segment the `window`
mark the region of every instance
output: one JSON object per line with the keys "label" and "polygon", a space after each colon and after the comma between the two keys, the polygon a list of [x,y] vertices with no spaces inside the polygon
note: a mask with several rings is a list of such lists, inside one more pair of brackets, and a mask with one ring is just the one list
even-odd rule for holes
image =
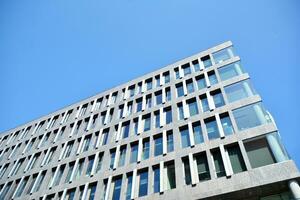
{"label": "window", "polygon": [[211,85],[217,84],[218,82],[217,78],[214,71],[210,71],[209,73],[208,71],[208,78]]}
{"label": "window", "polygon": [[31,191],[37,178],[37,175],[39,174],[33,174],[31,179],[29,181],[29,186],[28,186],[26,194],[30,194]]}
{"label": "window", "polygon": [[160,192],[160,171],[159,167],[155,167],[154,169],[153,167],[153,173],[154,181],[153,188],[153,192],[156,193]]}
{"label": "window", "polygon": [[228,147],[227,150],[230,161],[232,168],[232,169],[234,173],[238,173],[246,170],[246,167],[240,150],[238,145],[233,145],[235,146]]}
{"label": "window", "polygon": [[149,139],[146,140],[145,138],[143,142],[142,146],[143,144],[142,153],[142,160],[145,160],[149,158],[150,150],[150,146]]}
{"label": "window", "polygon": [[215,91],[211,92],[211,95],[212,97],[216,108],[220,107],[224,105],[225,105],[225,103],[223,97],[223,96],[220,90]]}
{"label": "window", "polygon": [[198,60],[199,59],[192,61],[192,62],[194,69],[195,72],[200,71],[200,66]]}
{"label": "window", "polygon": [[45,177],[46,171],[43,171],[40,176],[36,181],[34,188],[32,188],[32,192],[38,192],[43,182]]}
{"label": "window", "polygon": [[136,135],[138,134],[138,118],[135,118],[133,121],[134,125],[133,123],[134,129],[133,127],[134,135]]}
{"label": "window", "polygon": [[134,85],[130,87],[129,90],[129,96],[131,97],[135,95],[135,86]]}
{"label": "window", "polygon": [[142,111],[142,99],[140,98],[141,99],[137,99],[136,102],[136,112],[138,112]]}
{"label": "window", "polygon": [[[53,182],[53,186],[55,186],[59,185],[61,179],[65,168],[65,165],[64,165],[60,166],[60,167],[57,173],[57,175],[53,178],[55,178]],[[70,172],[72,172],[71,170]],[[66,182],[68,182],[67,180]],[[69,175],[69,172],[68,173]]]}
{"label": "window", "polygon": [[151,95],[147,95],[149,96],[146,96],[146,108],[151,108],[152,106],[152,99]]}
{"label": "window", "polygon": [[155,128],[160,128],[160,113],[161,112],[157,111],[154,113],[155,119]]}
{"label": "window", "polygon": [[146,82],[147,91],[151,90],[152,88],[152,77],[150,80],[149,78]]}
{"label": "window", "polygon": [[182,130],[180,130],[181,136],[181,147],[184,148],[189,147],[190,145],[190,141],[188,127],[186,126],[180,129]]}
{"label": "window", "polygon": [[87,200],[94,200],[95,196],[96,189],[97,183],[93,183],[89,185],[87,193],[87,198],[88,196]]}
{"label": "window", "polygon": [[184,112],[182,103],[181,103],[177,105],[178,109],[178,119],[180,120],[184,119]]}
{"label": "window", "polygon": [[174,70],[176,79],[179,79],[180,77],[179,68],[175,68]]}
{"label": "window", "polygon": [[169,83],[170,81],[170,76],[169,72],[163,74],[165,80],[165,84]]}
{"label": "window", "polygon": [[129,122],[126,122],[122,127],[121,129],[122,131],[121,130],[122,136],[123,139],[128,137],[129,135],[129,129],[130,125]]}
{"label": "window", "polygon": [[191,79],[186,82],[187,92],[189,94],[194,92],[194,87],[192,79]]}
{"label": "window", "polygon": [[83,148],[82,152],[88,151],[90,146],[91,140],[91,136],[87,136],[89,137],[85,137],[84,140],[83,144]]}
{"label": "window", "polygon": [[196,77],[196,79],[198,90],[199,90],[203,89],[207,87],[205,79],[203,75]]}
{"label": "window", "polygon": [[177,85],[176,84],[177,96],[178,97],[184,96],[184,92],[182,83]]}
{"label": "window", "polygon": [[126,196],[126,200],[131,200],[131,196],[132,186],[132,174],[128,175],[127,176],[127,183]]}
{"label": "window", "polygon": [[67,175],[65,181],[65,183],[67,183],[71,181],[71,175],[73,171],[74,166],[74,162],[70,163],[69,164]]}
{"label": "window", "polygon": [[186,157],[187,158],[183,158],[184,173],[185,183],[186,185],[190,185],[191,183],[191,179],[190,166],[188,158]]}
{"label": "window", "polygon": [[233,110],[233,114],[237,125],[239,130],[243,130],[265,124],[271,122],[271,119],[269,115],[262,105],[262,103],[260,102],[258,103],[257,103],[246,106]]}
{"label": "window", "polygon": [[220,134],[219,135],[219,131],[218,129],[216,120],[213,118],[210,119],[205,122],[207,131],[208,137],[210,140],[213,139],[219,138]]}
{"label": "window", "polygon": [[213,57],[215,61],[216,64],[221,63],[233,57],[234,57],[234,53],[233,52],[232,47],[228,47],[228,48],[223,49],[217,52],[213,53]]}
{"label": "window", "polygon": [[107,144],[108,138],[109,129],[104,129],[106,130],[103,130],[102,136],[102,140],[101,144],[102,146]]}
{"label": "window", "polygon": [[239,82],[225,87],[225,92],[227,96],[229,102],[232,102],[249,97],[255,95],[256,93],[251,84],[249,80],[246,80]]}
{"label": "window", "polygon": [[151,119],[150,115],[146,115],[148,116],[143,116],[144,120],[144,132],[149,131],[151,127]]}
{"label": "window", "polygon": [[222,157],[219,149],[216,150],[212,152],[212,153],[214,165],[217,177],[222,177],[226,175],[225,170],[223,163]]}
{"label": "window", "polygon": [[156,105],[158,105],[162,104],[162,92],[160,91],[155,93],[156,101]]}
{"label": "window", "polygon": [[170,101],[171,99],[171,92],[170,88],[167,88],[165,89],[166,101]]}
{"label": "window", "polygon": [[242,67],[240,62],[234,62],[234,63],[227,65],[224,66],[218,69],[221,80],[224,81],[232,78],[236,76],[238,76],[244,73],[244,71]]}
{"label": "window", "polygon": [[196,154],[195,159],[197,164],[197,168],[199,181],[203,181],[208,180],[211,178],[210,175],[207,159],[206,154],[204,153],[201,154],[197,155]]}
{"label": "window", "polygon": [[76,180],[79,179],[82,174],[84,162],[84,158],[80,160],[79,161],[75,175],[75,178]]}
{"label": "window", "polygon": [[20,197],[22,194],[25,188],[29,178],[29,176],[28,176],[24,178],[22,182],[22,179],[19,183],[18,188],[16,192],[15,197]]}
{"label": "window", "polygon": [[167,134],[167,152],[171,152],[174,151],[174,144],[173,135],[172,131],[168,131]]}
{"label": "window", "polygon": [[172,121],[172,111],[170,106],[169,108],[165,108],[164,110],[166,118],[166,124],[170,124]]}
{"label": "window", "polygon": [[155,77],[156,87],[160,87],[160,75],[159,75]]}
{"label": "window", "polygon": [[10,182],[4,187],[6,188],[3,188],[0,195],[0,199],[6,199],[6,196],[10,190],[12,185],[12,182]]}
{"label": "window", "polygon": [[126,154],[126,146],[124,146],[120,148],[120,153],[119,164],[118,165],[119,167],[124,166],[125,162]]}
{"label": "window", "polygon": [[222,115],[221,114],[220,119],[224,133],[225,135],[229,135],[233,134],[234,131],[233,128],[229,115],[227,113]]}
{"label": "window", "polygon": [[184,74],[184,76],[191,74],[191,70],[189,64],[190,63],[183,65],[182,67]]}
{"label": "window", "polygon": [[198,114],[198,108],[197,103],[195,99],[191,99],[193,100],[188,100],[188,104],[187,102],[188,105],[190,116],[193,116]]}
{"label": "window", "polygon": [[114,180],[114,184],[113,193],[112,200],[119,200],[120,198],[122,183],[122,178],[118,178]]}
{"label": "window", "polygon": [[201,60],[202,61],[205,68],[207,68],[213,65],[212,64],[212,63],[209,55],[202,57]]}
{"label": "window", "polygon": [[154,138],[155,147],[154,145],[154,156],[162,155],[163,153],[163,145],[162,136],[161,134],[157,136]]}
{"label": "window", "polygon": [[96,173],[97,173],[101,170],[102,166],[103,157],[103,153],[99,154],[98,162],[96,166]]}
{"label": "window", "polygon": [[67,192],[65,198],[67,200],[74,200],[75,193],[76,189],[74,188],[75,189],[71,189],[67,190]]}
{"label": "window", "polygon": [[210,110],[207,97],[205,96],[207,95],[204,95],[200,96],[200,97],[202,109],[202,112],[206,112]]}
{"label": "window", "polygon": [[88,165],[86,171],[85,175],[86,173],[86,176],[90,176],[92,171],[92,170],[94,164],[95,156],[92,156],[88,158]]}
{"label": "window", "polygon": [[174,162],[167,164],[165,168],[166,168],[167,176],[166,189],[172,189],[176,188],[176,183],[175,168]]}
{"label": "window", "polygon": [[65,155],[62,157],[67,158],[71,155],[73,146],[74,146],[74,141],[68,143],[65,151]]}
{"label": "window", "polygon": [[110,164],[109,168],[112,169],[113,169],[114,165],[115,158],[116,154],[116,150],[115,149],[111,151],[110,154]]}
{"label": "window", "polygon": [[204,142],[202,130],[200,124],[201,123],[194,123],[192,127],[193,127],[194,138],[195,144],[199,144]]}
{"label": "window", "polygon": [[137,162],[138,150],[138,145],[136,144],[132,144],[131,147],[131,152],[130,163],[132,163]]}
{"label": "window", "polygon": [[139,177],[139,195],[138,195],[139,197],[146,196],[148,192],[148,171],[142,171],[144,172],[140,172]]}

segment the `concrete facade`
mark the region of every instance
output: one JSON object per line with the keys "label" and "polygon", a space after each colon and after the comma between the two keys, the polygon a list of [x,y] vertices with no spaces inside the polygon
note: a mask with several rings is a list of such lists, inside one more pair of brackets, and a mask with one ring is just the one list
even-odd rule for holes
{"label": "concrete facade", "polygon": [[280,142],[278,131],[272,116],[260,104],[262,99],[247,82],[251,79],[240,64],[240,58],[234,54],[231,41],[229,41],[155,71],[28,123],[0,134],[0,199],[33,199],[37,200],[60,199],[90,200],[97,199],[222,199],[298,199],[300,194],[298,182],[300,175],[295,163],[289,158]]}

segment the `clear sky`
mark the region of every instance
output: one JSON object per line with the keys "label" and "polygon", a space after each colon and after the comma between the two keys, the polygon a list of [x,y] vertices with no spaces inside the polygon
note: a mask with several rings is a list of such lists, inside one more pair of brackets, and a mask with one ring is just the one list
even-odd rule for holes
{"label": "clear sky", "polygon": [[198,52],[228,40],[234,43],[236,53],[241,57],[243,66],[250,75],[255,88],[262,97],[266,108],[272,113],[277,122],[283,141],[294,160],[300,165],[300,139],[299,90],[300,26],[300,0],[251,0],[247,1],[189,0],[153,0],[149,1],[133,0],[51,0],[46,1],[36,0],[19,1],[15,0],[0,0],[0,132],[17,126],[110,88],[157,69]]}

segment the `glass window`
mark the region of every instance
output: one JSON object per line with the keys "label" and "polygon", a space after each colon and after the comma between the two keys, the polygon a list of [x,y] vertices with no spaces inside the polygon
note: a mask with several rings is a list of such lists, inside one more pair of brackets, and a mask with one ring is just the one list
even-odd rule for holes
{"label": "glass window", "polygon": [[175,70],[175,75],[176,79],[179,79],[180,77],[179,69],[177,67]]}
{"label": "glass window", "polygon": [[170,82],[170,77],[169,73],[165,74],[164,73],[165,80],[165,84]]}
{"label": "glass window", "polygon": [[222,157],[220,152],[221,151],[217,150],[213,152],[212,152],[214,164],[217,177],[222,177],[226,175],[225,169],[223,163]]}
{"label": "glass window", "polygon": [[127,179],[127,183],[126,196],[126,200],[131,200],[131,196],[132,186],[132,175],[128,175]]}
{"label": "glass window", "polygon": [[255,95],[256,93],[251,85],[249,80],[245,80],[225,87],[225,92],[227,96],[229,102],[232,102],[249,97]]}
{"label": "glass window", "polygon": [[156,193],[160,192],[160,171],[159,167],[157,167],[153,169],[154,177],[154,182],[153,189],[154,193]]}
{"label": "glass window", "polygon": [[16,193],[15,197],[20,197],[22,194],[28,181],[29,177],[25,177],[22,182],[21,180],[19,183],[18,189]]}
{"label": "glass window", "polygon": [[147,96],[146,99],[146,106],[147,108],[151,108],[152,104],[152,100],[151,96]]}
{"label": "glass window", "polygon": [[69,166],[67,174],[65,181],[66,184],[68,182],[71,181],[71,175],[73,171],[74,165],[74,163],[70,163]]}
{"label": "glass window", "polygon": [[125,162],[126,154],[126,147],[122,147],[120,151],[119,165],[118,163],[118,165],[119,167],[124,166]]}
{"label": "glass window", "polygon": [[155,114],[155,128],[159,128],[160,126],[160,114],[161,113],[157,112]]}
{"label": "glass window", "polygon": [[150,149],[150,145],[149,141],[143,141],[142,157],[142,160],[145,160],[149,158]]}
{"label": "glass window", "polygon": [[82,173],[84,163],[84,159],[81,159],[78,164],[78,165],[75,177],[77,181],[78,178],[79,179]]}
{"label": "glass window", "polygon": [[86,176],[90,176],[91,174],[92,169],[94,164],[94,155],[92,158],[91,156],[88,160],[88,164],[86,172]]}
{"label": "glass window", "polygon": [[228,147],[227,150],[231,164],[232,168],[234,173],[238,173],[246,170],[246,167],[240,150],[238,146],[239,145],[235,145],[235,146]]}
{"label": "glass window", "polygon": [[174,163],[170,164],[169,163],[166,167],[167,173],[167,185],[166,189],[172,189],[176,188],[176,184],[175,169]]}
{"label": "glass window", "polygon": [[190,185],[191,183],[191,179],[190,166],[189,161],[187,158],[183,160],[184,169],[185,179],[185,183],[186,185]]}
{"label": "glass window", "polygon": [[166,124],[170,124],[172,121],[172,112],[170,107],[169,109],[167,109],[165,110],[166,120]]}
{"label": "glass window", "polygon": [[205,123],[206,125],[206,126],[208,137],[211,141],[211,139],[219,138],[220,135],[219,132],[217,125],[217,123],[215,119],[212,120]]}
{"label": "glass window", "polygon": [[205,68],[207,68],[213,65],[212,64],[212,63],[209,55],[206,56],[201,58],[201,62],[202,61]]}
{"label": "glass window", "polygon": [[156,95],[156,105],[158,105],[162,103],[162,93],[160,92],[161,93],[156,93],[155,97]]}
{"label": "glass window", "polygon": [[191,71],[190,66],[185,66],[187,67],[183,67],[184,76],[189,75],[187,74],[191,74]]}
{"label": "glass window", "polygon": [[139,175],[140,180],[139,187],[139,197],[146,196],[148,192],[148,171],[143,171],[145,172],[141,172]]}
{"label": "glass window", "polygon": [[221,80],[224,81],[232,78],[236,76],[238,76],[244,73],[244,71],[240,63],[241,62],[236,62],[225,66],[218,69],[220,76]]}
{"label": "glass window", "polygon": [[128,123],[122,126],[122,133],[123,139],[128,137],[129,135],[129,123]]}
{"label": "glass window", "polygon": [[166,101],[170,101],[171,99],[171,92],[169,88],[167,88],[166,91]]}
{"label": "glass window", "polygon": [[137,162],[138,150],[138,146],[139,145],[135,144],[131,146],[131,152],[130,163],[132,163]]}
{"label": "glass window", "polygon": [[184,95],[183,85],[181,84],[176,86],[177,93],[177,97],[185,96]]}
{"label": "glass window", "polygon": [[148,131],[149,129],[150,131],[151,125],[151,119],[149,115],[148,117],[144,118],[144,132]]}
{"label": "glass window", "polygon": [[187,91],[189,94],[194,92],[194,89],[193,82],[190,82],[186,84],[187,90]]}
{"label": "glass window", "polygon": [[225,135],[229,135],[233,134],[234,131],[233,128],[231,121],[229,116],[228,115],[226,116],[220,117],[221,122],[223,129]]}
{"label": "glass window", "polygon": [[203,113],[204,112],[206,112],[210,110],[207,97],[206,96],[202,96],[201,98],[200,96],[202,108]]}
{"label": "glass window", "polygon": [[190,145],[189,132],[187,127],[185,128],[184,128],[180,131],[181,133],[181,147],[184,148],[189,147]]}
{"label": "glass window", "polygon": [[147,83],[147,91],[152,89],[152,80],[148,80],[150,81],[147,81],[146,85]]}
{"label": "glass window", "polygon": [[204,142],[202,130],[200,124],[196,124],[198,125],[193,125],[193,129],[194,135],[195,144],[199,144]]}
{"label": "glass window", "polygon": [[86,200],[94,200],[95,196],[96,188],[97,184],[93,184],[89,186],[88,189],[88,199]]}
{"label": "glass window", "polygon": [[90,147],[91,137],[86,137],[84,140],[83,152],[88,151],[89,147]]}
{"label": "glass window", "polygon": [[200,71],[200,66],[198,60],[196,60],[192,62],[194,69],[195,72]]}
{"label": "glass window", "polygon": [[217,108],[222,106],[225,105],[223,97],[221,91],[216,91],[218,92],[215,92],[211,94],[214,101],[214,103],[216,107]]}
{"label": "glass window", "polygon": [[198,114],[198,108],[197,103],[194,99],[194,101],[188,102],[189,112],[190,112],[190,116],[193,116]]}
{"label": "glass window", "polygon": [[116,153],[115,150],[110,153],[111,154],[110,165],[110,169],[113,169],[115,158]]}
{"label": "glass window", "polygon": [[246,106],[233,110],[233,114],[239,130],[243,130],[261,125],[271,122],[271,119],[269,115],[263,107],[261,102]]}
{"label": "glass window", "polygon": [[136,112],[140,112],[142,109],[142,100],[140,99],[136,101]]}
{"label": "glass window", "polygon": [[167,134],[167,152],[171,152],[174,151],[174,145],[173,136],[172,132],[171,132]]}
{"label": "glass window", "polygon": [[[54,186],[57,186],[59,184],[63,174],[65,167],[65,165],[64,165],[60,167],[58,172],[53,183]],[[69,175],[69,170],[68,173]],[[66,182],[68,182],[67,180]]]}
{"label": "glass window", "polygon": [[198,175],[199,181],[203,181],[208,180],[210,179],[210,175],[207,159],[205,152],[204,154],[197,155],[195,158],[196,159]]}
{"label": "glass window", "polygon": [[178,115],[179,119],[180,120],[184,119],[184,113],[182,104],[179,104],[178,107],[178,113],[179,117]]}
{"label": "glass window", "polygon": [[155,147],[154,157],[155,156],[162,155],[163,153],[163,148],[162,137],[161,135],[157,137],[154,139]]}
{"label": "glass window", "polygon": [[217,52],[213,53],[213,57],[215,61],[216,64],[221,63],[233,57],[234,57],[234,53],[233,52],[232,47],[228,47],[228,48],[223,49]]}
{"label": "glass window", "polygon": [[207,87],[206,82],[204,76],[199,76],[201,77],[196,77],[197,84],[198,90],[199,90],[203,89]]}
{"label": "glass window", "polygon": [[217,84],[218,82],[217,78],[214,72],[210,73],[208,73],[208,78],[211,85]]}
{"label": "glass window", "polygon": [[117,178],[119,179],[115,179],[114,183],[114,187],[113,192],[112,200],[119,200],[120,198],[121,190],[122,182],[122,178]]}
{"label": "glass window", "polygon": [[102,166],[103,154],[100,154],[98,160],[98,162],[96,168],[96,173],[97,173],[101,170]]}

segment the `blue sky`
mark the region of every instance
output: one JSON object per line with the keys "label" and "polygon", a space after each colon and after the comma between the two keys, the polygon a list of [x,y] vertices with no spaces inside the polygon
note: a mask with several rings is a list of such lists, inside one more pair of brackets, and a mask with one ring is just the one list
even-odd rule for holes
{"label": "blue sky", "polygon": [[284,142],[290,154],[300,167],[299,127],[299,86],[300,19],[300,2],[296,0],[270,0],[232,1],[166,0],[162,1],[118,0],[105,1],[95,0],[54,0],[50,1],[30,0],[25,1],[9,0],[1,0],[0,5],[0,111],[0,132],[12,128],[107,89],[162,67],[200,51],[228,40],[234,43],[236,52],[242,59],[242,64],[251,77],[255,88],[262,97],[266,108],[271,112],[276,120]]}

